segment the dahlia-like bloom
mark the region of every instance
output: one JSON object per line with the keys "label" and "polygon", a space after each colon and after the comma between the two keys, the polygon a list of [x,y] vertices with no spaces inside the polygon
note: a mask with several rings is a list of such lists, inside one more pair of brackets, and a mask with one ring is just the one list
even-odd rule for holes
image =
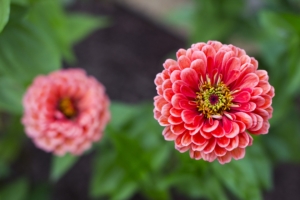
{"label": "dahlia-like bloom", "polygon": [[201,159],[211,162],[217,159],[222,164],[230,162],[232,158],[237,160],[243,158],[245,154],[245,147],[252,145],[253,140],[249,132],[256,135],[263,134],[267,134],[270,125],[268,121],[272,116],[273,109],[271,106],[274,93],[274,89],[268,82],[268,73],[264,70],[258,70],[258,62],[253,58],[248,56],[244,50],[232,45],[225,45],[216,41],[210,41],[207,43],[201,43],[193,44],[188,50],[180,49],[177,53],[177,60],[167,59],[164,64],[164,70],[156,76],[155,81],[158,95],[154,97],[154,116],[161,126],[165,126],[163,133],[165,140],[174,141],[176,149],[181,152],[189,151],[191,159]]}
{"label": "dahlia-like bloom", "polygon": [[69,69],[56,71],[46,76],[37,76],[34,81],[27,91],[23,99],[24,113],[22,121],[25,127],[26,134],[32,139],[36,146],[48,152],[52,152],[57,155],[64,155],[67,151],[75,155],[79,155],[83,152],[91,147],[92,142],[97,141],[102,137],[103,131],[110,118],[109,105],[109,100],[105,93],[105,87],[94,78],[86,75],[84,71],[80,69]]}

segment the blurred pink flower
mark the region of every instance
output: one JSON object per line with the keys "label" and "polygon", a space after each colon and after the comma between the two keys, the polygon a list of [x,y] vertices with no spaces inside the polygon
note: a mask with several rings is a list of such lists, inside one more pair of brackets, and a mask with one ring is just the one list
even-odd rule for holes
{"label": "blurred pink flower", "polygon": [[253,140],[249,132],[256,135],[263,134],[267,134],[270,126],[268,121],[272,116],[273,109],[271,106],[274,93],[274,89],[268,82],[269,77],[265,70],[258,70],[258,62],[253,58],[248,56],[243,49],[230,45],[225,45],[216,41],[210,41],[207,43],[200,43],[194,44],[188,50],[180,49],[177,53],[177,60],[167,59],[164,64],[164,70],[156,76],[155,81],[158,95],[154,97],[154,116],[161,126],[165,126],[163,133],[165,140],[174,141],[176,149],[181,152],[190,151],[190,158],[201,159],[211,162],[217,159],[222,164],[230,162],[232,158],[237,160],[243,158],[245,154],[245,147],[252,145]]}
{"label": "blurred pink flower", "polygon": [[105,127],[110,119],[109,104],[109,100],[105,93],[105,87],[94,78],[86,75],[84,71],[80,69],[68,69],[53,72],[47,76],[37,76],[34,81],[27,91],[23,99],[24,113],[22,121],[25,127],[26,134],[32,139],[36,146],[48,152],[52,152],[57,155],[63,155],[67,152],[78,156],[91,147],[92,142],[98,141],[102,136]]}

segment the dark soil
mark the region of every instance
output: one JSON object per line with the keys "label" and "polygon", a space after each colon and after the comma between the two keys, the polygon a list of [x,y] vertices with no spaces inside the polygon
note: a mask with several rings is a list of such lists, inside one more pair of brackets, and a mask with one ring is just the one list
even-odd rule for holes
{"label": "dark soil", "polygon": [[[71,7],[70,10],[85,12],[91,14],[108,16],[112,22],[110,26],[104,29],[99,30],[94,33],[75,47],[75,51],[78,62],[75,67],[80,67],[86,69],[87,73],[94,76],[106,86],[107,92],[111,99],[129,103],[136,103],[147,100],[152,101],[153,97],[156,93],[155,87],[153,81],[156,74],[162,70],[162,64],[168,54],[186,46],[185,40],[174,35],[158,25],[150,21],[144,17],[110,1],[96,1],[83,1]],[[91,163],[93,154],[89,154],[81,157],[78,163],[55,184],[51,200],[88,200],[88,190],[91,173]],[[283,164],[276,167],[274,174],[274,187],[272,191],[266,192],[264,196],[266,200],[300,200],[300,165]],[[48,179],[50,160],[50,155],[43,152],[35,148],[32,143],[28,140],[28,151],[27,155],[31,155],[30,163],[26,171],[34,183],[39,183]],[[184,199],[186,198],[177,196],[173,199]],[[137,196],[134,199],[142,199]]]}

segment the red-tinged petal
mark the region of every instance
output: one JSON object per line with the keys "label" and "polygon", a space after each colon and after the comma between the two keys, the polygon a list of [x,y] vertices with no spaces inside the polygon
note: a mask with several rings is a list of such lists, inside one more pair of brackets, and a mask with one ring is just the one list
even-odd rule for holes
{"label": "red-tinged petal", "polygon": [[197,108],[195,103],[193,103],[190,101],[186,99],[182,100],[179,102],[179,104],[181,109],[192,110],[196,110],[196,108]]}
{"label": "red-tinged petal", "polygon": [[259,80],[268,81],[269,79],[269,77],[267,71],[263,70],[257,70],[255,73],[258,75],[259,79]]}
{"label": "red-tinged petal", "polygon": [[182,135],[178,135],[175,141],[175,147],[183,147],[182,142],[181,144],[182,138],[184,134],[180,134]]}
{"label": "red-tinged petal", "polygon": [[166,127],[163,132],[164,139],[168,141],[172,141],[176,139],[177,137],[177,135],[173,134],[168,127]]}
{"label": "red-tinged petal", "polygon": [[[168,71],[170,75],[175,71],[181,70],[180,69],[178,65],[171,65],[168,69]],[[170,79],[171,81],[171,76]]]}
{"label": "red-tinged petal", "polygon": [[243,148],[247,147],[249,144],[250,139],[249,138],[248,134],[245,132],[243,132],[238,135],[239,139],[239,143],[238,147]]}
{"label": "red-tinged petal", "polygon": [[230,152],[232,157],[236,160],[238,160],[244,158],[245,154],[245,149],[243,148],[237,148],[235,149]]}
{"label": "red-tinged petal", "polygon": [[168,79],[164,81],[162,85],[162,89],[165,90],[169,88],[171,89],[172,87],[172,81],[171,83],[170,79]]}
{"label": "red-tinged petal", "polygon": [[239,139],[237,135],[236,137],[230,139],[230,142],[228,146],[224,148],[228,151],[231,151],[236,148],[237,148],[239,143]]}
{"label": "red-tinged petal", "polygon": [[245,103],[249,101],[251,97],[250,93],[245,91],[241,91],[243,92],[240,92],[234,95],[233,96],[234,100],[233,98],[233,102],[236,102]]}
{"label": "red-tinged petal", "polygon": [[202,159],[209,162],[213,162],[217,157],[215,153],[213,152],[212,152],[208,154],[206,154],[202,151],[201,153]]}
{"label": "red-tinged petal", "polygon": [[206,68],[206,55],[201,51],[194,51],[192,55],[192,61],[197,60],[199,60],[203,61],[205,65],[204,65]]}
{"label": "red-tinged petal", "polygon": [[191,148],[188,146],[179,147],[175,146],[175,150],[176,149],[181,153],[183,153],[189,150]]}
{"label": "red-tinged petal", "polygon": [[155,109],[159,111],[161,111],[162,107],[166,104],[168,104],[168,103],[163,97],[159,97],[159,99],[158,97],[154,103]]}
{"label": "red-tinged petal", "polygon": [[275,93],[274,87],[272,85],[270,91],[266,94],[272,98],[274,97]]}
{"label": "red-tinged petal", "polygon": [[168,70],[163,70],[161,74],[163,79],[163,80],[167,80],[170,79],[169,72]]}
{"label": "red-tinged petal", "polygon": [[186,68],[181,71],[181,75],[180,76],[182,81],[184,81],[186,83],[192,88],[197,90],[198,88],[199,79],[198,75],[196,71],[190,68]]}
{"label": "red-tinged petal", "polygon": [[225,132],[220,124],[219,125],[216,129],[211,132],[211,133],[214,137],[219,138],[223,137],[225,134]]}
{"label": "red-tinged petal", "polygon": [[263,126],[263,121],[264,121],[262,117],[258,115],[253,113],[249,113],[250,117],[251,116],[253,123],[252,127],[248,130],[252,132],[259,130],[260,128],[261,130],[262,124]]}
{"label": "red-tinged petal", "polygon": [[178,63],[181,70],[182,68],[182,70],[186,68],[189,68],[191,63],[190,59],[187,57],[183,55],[178,58]]}
{"label": "red-tinged petal", "polygon": [[162,76],[161,78],[161,73],[159,73],[158,75],[157,73],[155,80],[154,81],[157,86],[162,85],[163,81]]}
{"label": "red-tinged petal", "polygon": [[209,45],[205,45],[202,49],[203,53],[207,56],[205,57],[210,57],[214,58],[216,53],[215,49],[213,47]]}
{"label": "red-tinged petal", "polygon": [[173,82],[172,87],[172,89],[174,93],[178,93],[181,94],[181,86],[184,85],[188,85],[186,83],[181,80],[176,80],[178,81]]}
{"label": "red-tinged petal", "polygon": [[218,146],[222,147],[223,148],[228,146],[230,142],[230,139],[226,137],[221,137],[223,138],[217,138],[217,142]]}
{"label": "red-tinged petal", "polygon": [[187,146],[191,144],[192,143],[191,136],[187,130],[183,135],[181,143],[183,146]]}
{"label": "red-tinged petal", "polygon": [[240,130],[239,126],[236,122],[232,122],[232,129],[230,133],[226,133],[225,136],[228,138],[233,138],[237,136],[240,132]]}
{"label": "red-tinged petal", "polygon": [[172,65],[177,65],[177,62],[175,60],[171,59],[167,59],[163,64],[164,68],[167,69]]}
{"label": "red-tinged petal", "polygon": [[171,102],[172,96],[173,98],[174,93],[172,89],[166,89],[165,91],[164,89],[163,95],[164,99],[169,102]]}
{"label": "red-tinged petal", "polygon": [[226,81],[223,82],[227,85],[228,85],[237,80],[240,75],[240,71],[236,70],[231,70],[233,71],[229,72],[228,76],[227,74],[228,78],[227,77]]}
{"label": "red-tinged petal", "polygon": [[185,56],[186,54],[186,50],[184,49],[179,49],[176,53],[176,57],[179,58],[182,56]]}
{"label": "red-tinged petal", "polygon": [[190,150],[189,153],[190,151],[190,156],[192,159],[199,160],[202,158],[201,155],[202,154],[198,151],[193,151],[191,148]]}
{"label": "red-tinged petal", "polygon": [[220,69],[220,72],[224,72],[222,70],[222,66],[223,58],[226,53],[226,51],[222,50],[220,51],[218,51],[215,56],[214,58],[215,62],[215,64],[216,68]]}
{"label": "red-tinged petal", "polygon": [[247,129],[251,128],[253,124],[252,119],[247,113],[243,112],[237,112],[235,113],[234,113],[236,117],[236,120],[243,122],[246,126],[246,130]]}
{"label": "red-tinged petal", "polygon": [[176,125],[172,125],[170,126],[170,130],[176,135],[180,135],[181,134],[186,130],[184,126],[184,123],[183,123]]}
{"label": "red-tinged petal", "polygon": [[192,139],[191,137],[193,143],[197,145],[204,145],[204,143],[208,140],[206,139],[202,136],[201,137],[200,133],[196,133],[198,134],[192,135]]}
{"label": "red-tinged petal", "polygon": [[218,146],[219,145],[216,145],[214,151],[217,156],[224,156],[227,152],[227,150]]}
{"label": "red-tinged petal", "polygon": [[216,143],[216,139],[212,137],[209,141],[205,148],[203,150],[204,153],[207,154],[213,152],[214,148],[215,150]]}
{"label": "red-tinged petal", "polygon": [[190,123],[191,124],[184,123],[184,127],[188,130],[193,131],[191,132],[198,131],[199,131],[200,128],[199,125],[194,125],[196,124]]}
{"label": "red-tinged petal", "polygon": [[210,132],[206,132],[201,130],[202,129],[201,127],[199,131],[200,133],[204,138],[208,139],[212,138],[212,134]]}
{"label": "red-tinged petal", "polygon": [[181,112],[184,110],[180,109],[172,108],[170,110],[170,114],[174,116],[175,117],[181,117]]}
{"label": "red-tinged petal", "polygon": [[225,116],[222,117],[222,122],[223,128],[225,132],[226,133],[230,133],[232,129],[232,121]]}
{"label": "red-tinged petal", "polygon": [[237,107],[231,107],[232,110],[235,110],[243,112],[251,112],[255,110],[256,106],[256,104],[252,102],[248,102],[246,103],[235,103],[239,106]]}
{"label": "red-tinged petal", "polygon": [[253,91],[251,95],[252,96],[258,96],[262,94],[263,90],[262,88],[256,87],[252,89],[254,90]]}
{"label": "red-tinged petal", "polygon": [[264,109],[256,108],[254,112],[262,117],[262,118],[267,120],[268,118],[269,120],[269,115],[268,111]]}
{"label": "red-tinged petal", "polygon": [[251,101],[256,104],[257,107],[260,107],[264,105],[265,103],[265,99],[263,97],[259,96],[253,96],[252,98],[251,96]]}
{"label": "red-tinged petal", "polygon": [[248,135],[249,139],[249,143],[248,146],[252,146],[253,140],[252,136],[249,134]]}
{"label": "red-tinged petal", "polygon": [[162,108],[161,114],[168,117],[170,114],[170,110],[172,106],[170,105],[172,104],[165,104]]}
{"label": "red-tinged petal", "polygon": [[202,130],[206,132],[210,132],[214,130],[218,127],[219,123],[219,121],[217,120],[213,120],[213,124],[211,126],[209,123],[205,122],[202,128]]}
{"label": "red-tinged petal", "polygon": [[162,117],[159,117],[158,121],[161,126],[167,126],[171,124],[168,122],[168,117],[164,116],[160,116]]}
{"label": "red-tinged petal", "polygon": [[272,102],[272,98],[270,96],[266,95],[262,95],[262,97],[263,97],[265,101],[264,105],[260,106],[260,108],[265,109],[271,106]]}
{"label": "red-tinged petal", "polygon": [[250,132],[256,135],[263,134],[267,134],[269,130],[270,125],[268,121],[264,122],[263,121],[262,127],[260,129],[255,131],[249,130]]}
{"label": "red-tinged petal", "polygon": [[219,49],[224,45],[220,42],[216,41],[208,41],[207,44],[208,44],[215,49],[216,52],[220,50]]}
{"label": "red-tinged petal", "polygon": [[[199,127],[193,130],[190,130],[190,134],[191,136],[196,134],[199,133],[201,127]],[[186,127],[186,126],[185,125],[185,127]]]}
{"label": "red-tinged petal", "polygon": [[224,155],[225,156],[219,157],[218,158],[219,163],[223,165],[224,164],[229,163],[231,160],[231,154],[232,153],[228,152]]}
{"label": "red-tinged petal", "polygon": [[196,117],[197,113],[197,112],[189,110],[183,110],[183,112],[181,114],[182,120],[186,123],[190,124],[193,123],[193,119]]}
{"label": "red-tinged petal", "polygon": [[190,87],[183,85],[182,84],[180,91],[181,89],[181,92],[184,96],[189,97],[195,99],[197,95],[196,96],[196,92],[193,91]]}
{"label": "red-tinged petal", "polygon": [[233,89],[238,88],[253,88],[258,85],[259,81],[259,80],[258,76],[254,73],[248,73],[240,82],[233,87]]}
{"label": "red-tinged petal", "polygon": [[156,89],[158,94],[162,96],[163,95],[163,91],[162,86],[157,86]]}
{"label": "red-tinged petal", "polygon": [[195,151],[201,151],[199,152],[203,151],[203,150],[207,145],[209,142],[208,141],[204,141],[206,142],[201,145],[197,145],[193,143],[191,144],[191,148]]}
{"label": "red-tinged petal", "polygon": [[206,73],[206,57],[204,62],[202,59],[198,59],[194,60],[191,64],[191,69],[192,69],[197,72],[200,76],[198,76],[204,78]]}
{"label": "red-tinged petal", "polygon": [[214,76],[213,72],[215,65],[213,57],[207,57],[207,63],[206,74],[208,74],[210,79],[212,80],[213,78],[213,74]]}
{"label": "red-tinged petal", "polygon": [[154,111],[154,117],[157,121],[161,115],[161,112],[158,111],[154,109],[153,113]]}
{"label": "red-tinged petal", "polygon": [[263,89],[263,94],[267,94],[271,89],[271,86],[268,81],[259,81],[258,85],[256,86]]}
{"label": "red-tinged petal", "polygon": [[[173,96],[171,100],[171,102],[174,108],[179,109],[181,109],[180,103],[179,102],[184,99],[185,99],[185,96],[181,94],[177,94],[173,95]],[[167,102],[166,100],[165,102]],[[156,107],[158,107],[157,105]]]}
{"label": "red-tinged petal", "polygon": [[182,119],[179,117],[175,117],[171,115],[168,117],[168,120],[169,124],[174,125],[181,124],[182,123]]}
{"label": "red-tinged petal", "polygon": [[182,80],[180,78],[180,74],[181,74],[180,70],[176,70],[172,71],[172,72],[170,76],[170,79],[173,84],[176,80],[177,81]]}

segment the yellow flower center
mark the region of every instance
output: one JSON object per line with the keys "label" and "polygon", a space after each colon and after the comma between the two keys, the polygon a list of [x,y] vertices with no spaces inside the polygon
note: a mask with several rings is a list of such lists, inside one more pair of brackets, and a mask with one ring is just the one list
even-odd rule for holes
{"label": "yellow flower center", "polygon": [[70,98],[66,97],[64,98],[62,98],[59,102],[59,106],[58,104],[59,109],[65,116],[65,117],[69,118],[73,118],[76,114],[76,109],[74,105],[74,104]]}
{"label": "yellow flower center", "polygon": [[224,83],[220,82],[219,82],[215,85],[211,85],[211,83],[209,82],[205,82],[199,87],[200,91],[195,94],[197,94],[196,101],[197,107],[199,112],[202,112],[206,118],[215,117],[221,116],[224,112],[224,111],[229,110],[233,99],[228,88]]}

